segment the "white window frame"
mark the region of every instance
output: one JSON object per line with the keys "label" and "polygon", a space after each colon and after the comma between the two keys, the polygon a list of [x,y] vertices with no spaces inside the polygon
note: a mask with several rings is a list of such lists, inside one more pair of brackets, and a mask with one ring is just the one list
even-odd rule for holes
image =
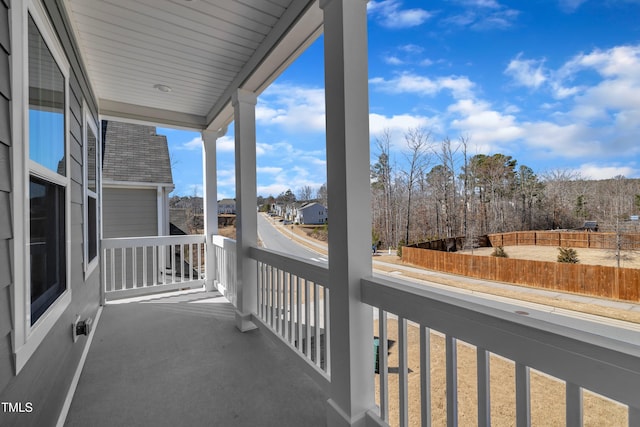
{"label": "white window frame", "polygon": [[[83,102],[83,203],[83,251],[85,280],[92,273],[99,264],[100,254],[100,200],[98,195],[101,175],[101,142],[97,124],[91,114],[86,102]],[[96,225],[95,236],[97,247],[96,255],[93,260],[89,260],[89,210],[88,198],[91,197],[95,199],[96,219]],[[88,133],[89,129],[93,132],[96,144],[95,151],[95,169],[96,176],[95,191],[89,190],[88,161]]]}
{"label": "white window frame", "polygon": [[[12,115],[11,127],[13,135],[12,157],[14,190],[12,195],[14,232],[14,271],[13,314],[14,326],[12,340],[16,375],[20,372],[30,358],[69,306],[71,301],[71,271],[70,234],[71,226],[69,124],[70,115],[69,102],[69,87],[70,66],[52,25],[40,0],[31,0],[22,2],[13,1],[10,10],[10,19],[12,52],[11,59]],[[47,309],[32,326],[31,321],[30,236],[30,217],[29,182],[32,175],[63,187],[65,196],[65,259],[66,289]],[[28,71],[29,67],[28,36],[28,17],[31,16],[64,77],[65,83],[65,122],[64,127],[65,173],[64,177],[30,160],[29,151],[29,92]]]}

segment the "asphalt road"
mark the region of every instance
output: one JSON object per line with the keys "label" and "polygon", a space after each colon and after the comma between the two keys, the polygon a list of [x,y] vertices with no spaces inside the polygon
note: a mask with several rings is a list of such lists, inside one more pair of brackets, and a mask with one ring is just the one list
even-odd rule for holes
{"label": "asphalt road", "polygon": [[[313,262],[325,264],[329,261],[326,256],[313,251],[298,243],[291,238],[286,236],[287,230],[281,223],[259,212],[258,217],[258,237],[262,242],[264,248],[296,256]],[[280,228],[279,231],[276,227]],[[283,228],[285,233],[282,232]]]}

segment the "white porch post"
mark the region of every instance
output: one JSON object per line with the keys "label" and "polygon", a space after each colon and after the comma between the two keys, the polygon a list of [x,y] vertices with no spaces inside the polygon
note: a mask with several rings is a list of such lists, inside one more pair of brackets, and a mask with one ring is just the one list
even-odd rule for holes
{"label": "white porch post", "polygon": [[215,286],[214,280],[216,276],[215,265],[215,254],[212,242],[212,236],[218,233],[217,183],[216,140],[226,134],[226,128],[218,131],[202,131],[203,147],[203,164],[204,198],[205,202],[204,211],[204,219],[206,247],[206,257],[205,262],[206,280],[205,285],[207,290],[212,291]]}
{"label": "white porch post", "polygon": [[366,0],[321,0],[320,5],[324,13],[324,38],[328,198],[330,212],[329,229],[329,279],[331,286],[330,316],[331,320],[331,396],[328,403],[327,422],[329,426],[364,426],[367,411],[375,407],[374,388],[373,323],[372,308],[361,302],[360,279],[372,275],[370,192],[367,36]]}
{"label": "white porch post", "polygon": [[257,98],[255,94],[239,88],[232,98],[234,113],[236,196],[236,228],[237,290],[236,327],[243,332],[256,328],[251,319],[251,314],[257,310],[257,279],[256,262],[249,257],[249,249],[257,244],[257,194],[256,171],[256,142],[255,109]]}

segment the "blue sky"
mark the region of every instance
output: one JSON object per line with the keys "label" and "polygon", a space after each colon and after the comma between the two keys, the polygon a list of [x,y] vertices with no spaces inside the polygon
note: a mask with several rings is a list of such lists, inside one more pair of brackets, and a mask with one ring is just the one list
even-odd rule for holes
{"label": "blue sky", "polygon": [[[540,174],[559,169],[579,172],[583,178],[604,179],[619,175],[640,179],[640,0],[440,0],[420,1],[385,0],[368,2],[369,32],[370,132],[374,159],[376,137],[386,128],[392,135],[392,157],[401,167],[405,145],[403,135],[410,127],[427,130],[436,144],[446,137],[455,142],[461,136],[469,139],[469,154],[506,154]],[[322,36],[259,97],[256,109],[257,133],[258,195],[274,195],[308,185],[315,189],[326,181],[323,76],[323,40]],[[168,136],[174,167],[175,195],[202,195],[201,139],[197,133],[158,129]],[[233,146],[233,126],[218,143],[218,198],[234,197]]]}

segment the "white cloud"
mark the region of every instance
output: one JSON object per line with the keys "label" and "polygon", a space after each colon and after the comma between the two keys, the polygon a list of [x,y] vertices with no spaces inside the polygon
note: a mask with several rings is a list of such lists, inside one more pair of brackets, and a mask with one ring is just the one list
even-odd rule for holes
{"label": "white cloud", "polygon": [[572,123],[566,125],[562,125],[546,121],[541,121],[537,122],[528,122],[521,125],[526,135],[526,144],[537,152],[564,158],[581,158],[602,155],[602,144],[599,139],[598,131],[583,124]]}
{"label": "white cloud", "polygon": [[559,3],[560,9],[568,13],[571,13],[578,9],[581,5],[587,1],[588,0],[559,0]]}
{"label": "white cloud", "polygon": [[311,88],[288,84],[272,84],[259,98],[256,108],[256,120],[258,124],[267,125],[278,125],[290,131],[301,132],[323,132],[325,128],[325,111],[324,88]]}
{"label": "white cloud", "polygon": [[510,76],[514,79],[516,84],[536,89],[542,85],[547,79],[544,72],[543,65],[544,61],[540,60],[525,60],[521,59],[523,53],[519,53],[516,59],[511,60],[504,73]]}
{"label": "white cloud", "polygon": [[593,163],[587,163],[580,166],[576,171],[580,173],[580,175],[588,179],[593,179],[597,180],[606,179],[610,179],[620,175],[628,178],[640,176],[640,170],[630,166],[610,165],[605,165]]}
{"label": "white cloud", "polygon": [[481,146],[492,147],[492,150],[499,151],[501,144],[518,140],[524,136],[523,130],[518,124],[515,116],[494,110],[488,102],[468,99],[459,101],[448,108],[448,112],[454,116],[449,125],[463,134],[470,135],[474,143]]}
{"label": "white cloud", "polygon": [[404,61],[395,56],[385,56],[383,59],[385,63],[396,66],[403,65],[404,63]]}
{"label": "white cloud", "polygon": [[[218,152],[233,152],[235,148],[235,142],[232,136],[224,135],[226,136],[221,137],[216,140],[216,146]],[[189,151],[202,150],[203,146],[203,142],[202,137],[198,136],[189,141],[182,144],[173,148],[173,149],[181,151]]]}
{"label": "white cloud", "polygon": [[427,131],[441,131],[442,125],[438,118],[432,118],[407,114],[388,116],[372,113],[369,115],[370,129],[370,138],[374,139],[381,136],[383,132],[388,130],[391,134],[391,144],[396,147],[402,147],[405,143],[403,137],[404,133],[409,129],[421,128]]}
{"label": "white cloud", "polygon": [[[603,146],[606,141],[608,146],[606,154],[612,154],[613,149],[619,153],[638,154],[640,150],[636,137],[640,132],[640,45],[635,46],[620,46],[605,50],[597,49],[590,53],[577,55],[565,64],[558,72],[558,84],[553,88],[564,87],[564,81],[572,81],[583,78],[581,86],[574,86],[572,96],[573,106],[564,116],[564,120],[586,124],[599,128]],[[593,70],[600,76],[600,80],[593,79]],[[582,78],[582,71],[587,71],[586,77]]]}
{"label": "white cloud", "polygon": [[234,152],[235,150],[235,141],[234,137],[226,135],[222,137],[217,139],[216,144],[218,153],[219,152]]}
{"label": "white cloud", "polygon": [[395,94],[402,94],[411,93],[419,95],[427,95],[432,96],[444,90],[450,90],[454,98],[458,98],[471,96],[474,85],[466,76],[447,76],[434,79],[406,72],[401,74],[394,78],[388,80],[381,77],[375,77],[370,80],[370,84],[385,92]]}
{"label": "white cloud", "polygon": [[459,0],[459,2],[467,6],[472,7],[495,9],[497,9],[501,7],[501,6],[497,1],[493,0]]}
{"label": "white cloud", "polygon": [[263,167],[257,167],[256,171],[258,172],[256,173],[273,174],[277,174],[282,172],[284,168],[278,167],[265,166]]}
{"label": "white cloud", "polygon": [[270,195],[275,197],[289,189],[293,190],[288,185],[281,183],[272,183],[265,185],[259,185],[257,188],[257,193],[266,197],[270,196]]}
{"label": "white cloud", "polygon": [[200,136],[196,137],[195,137],[191,140],[178,146],[174,147],[175,150],[184,150],[189,151],[198,150],[202,150],[203,142],[202,138]]}
{"label": "white cloud", "polygon": [[441,24],[447,27],[453,26],[470,28],[470,29],[478,31],[507,29],[511,27],[521,12],[506,7],[493,0],[460,0],[458,1],[465,9],[459,13],[447,17],[442,20]]}
{"label": "white cloud", "polygon": [[409,54],[420,54],[424,52],[424,48],[422,46],[409,43],[411,44],[406,44],[399,47],[399,51],[400,50]]}
{"label": "white cloud", "polygon": [[406,9],[402,9],[402,2],[399,0],[384,0],[380,1],[370,1],[367,5],[367,9],[370,14],[375,17],[377,22],[381,25],[385,27],[394,29],[416,27],[421,25],[433,16],[431,13],[424,9],[416,8]]}
{"label": "white cloud", "polygon": [[[587,54],[582,53],[572,58],[561,67],[553,73],[553,79],[550,83],[554,96],[558,99],[584,96],[583,100],[598,105],[607,105],[614,108],[637,108],[638,102],[638,92],[640,88],[640,45],[624,45],[605,50],[596,49]],[[573,83],[580,79],[586,70],[585,76],[590,71],[595,71],[601,78],[601,82],[595,82],[592,77],[590,81],[582,79],[580,84]]]}

